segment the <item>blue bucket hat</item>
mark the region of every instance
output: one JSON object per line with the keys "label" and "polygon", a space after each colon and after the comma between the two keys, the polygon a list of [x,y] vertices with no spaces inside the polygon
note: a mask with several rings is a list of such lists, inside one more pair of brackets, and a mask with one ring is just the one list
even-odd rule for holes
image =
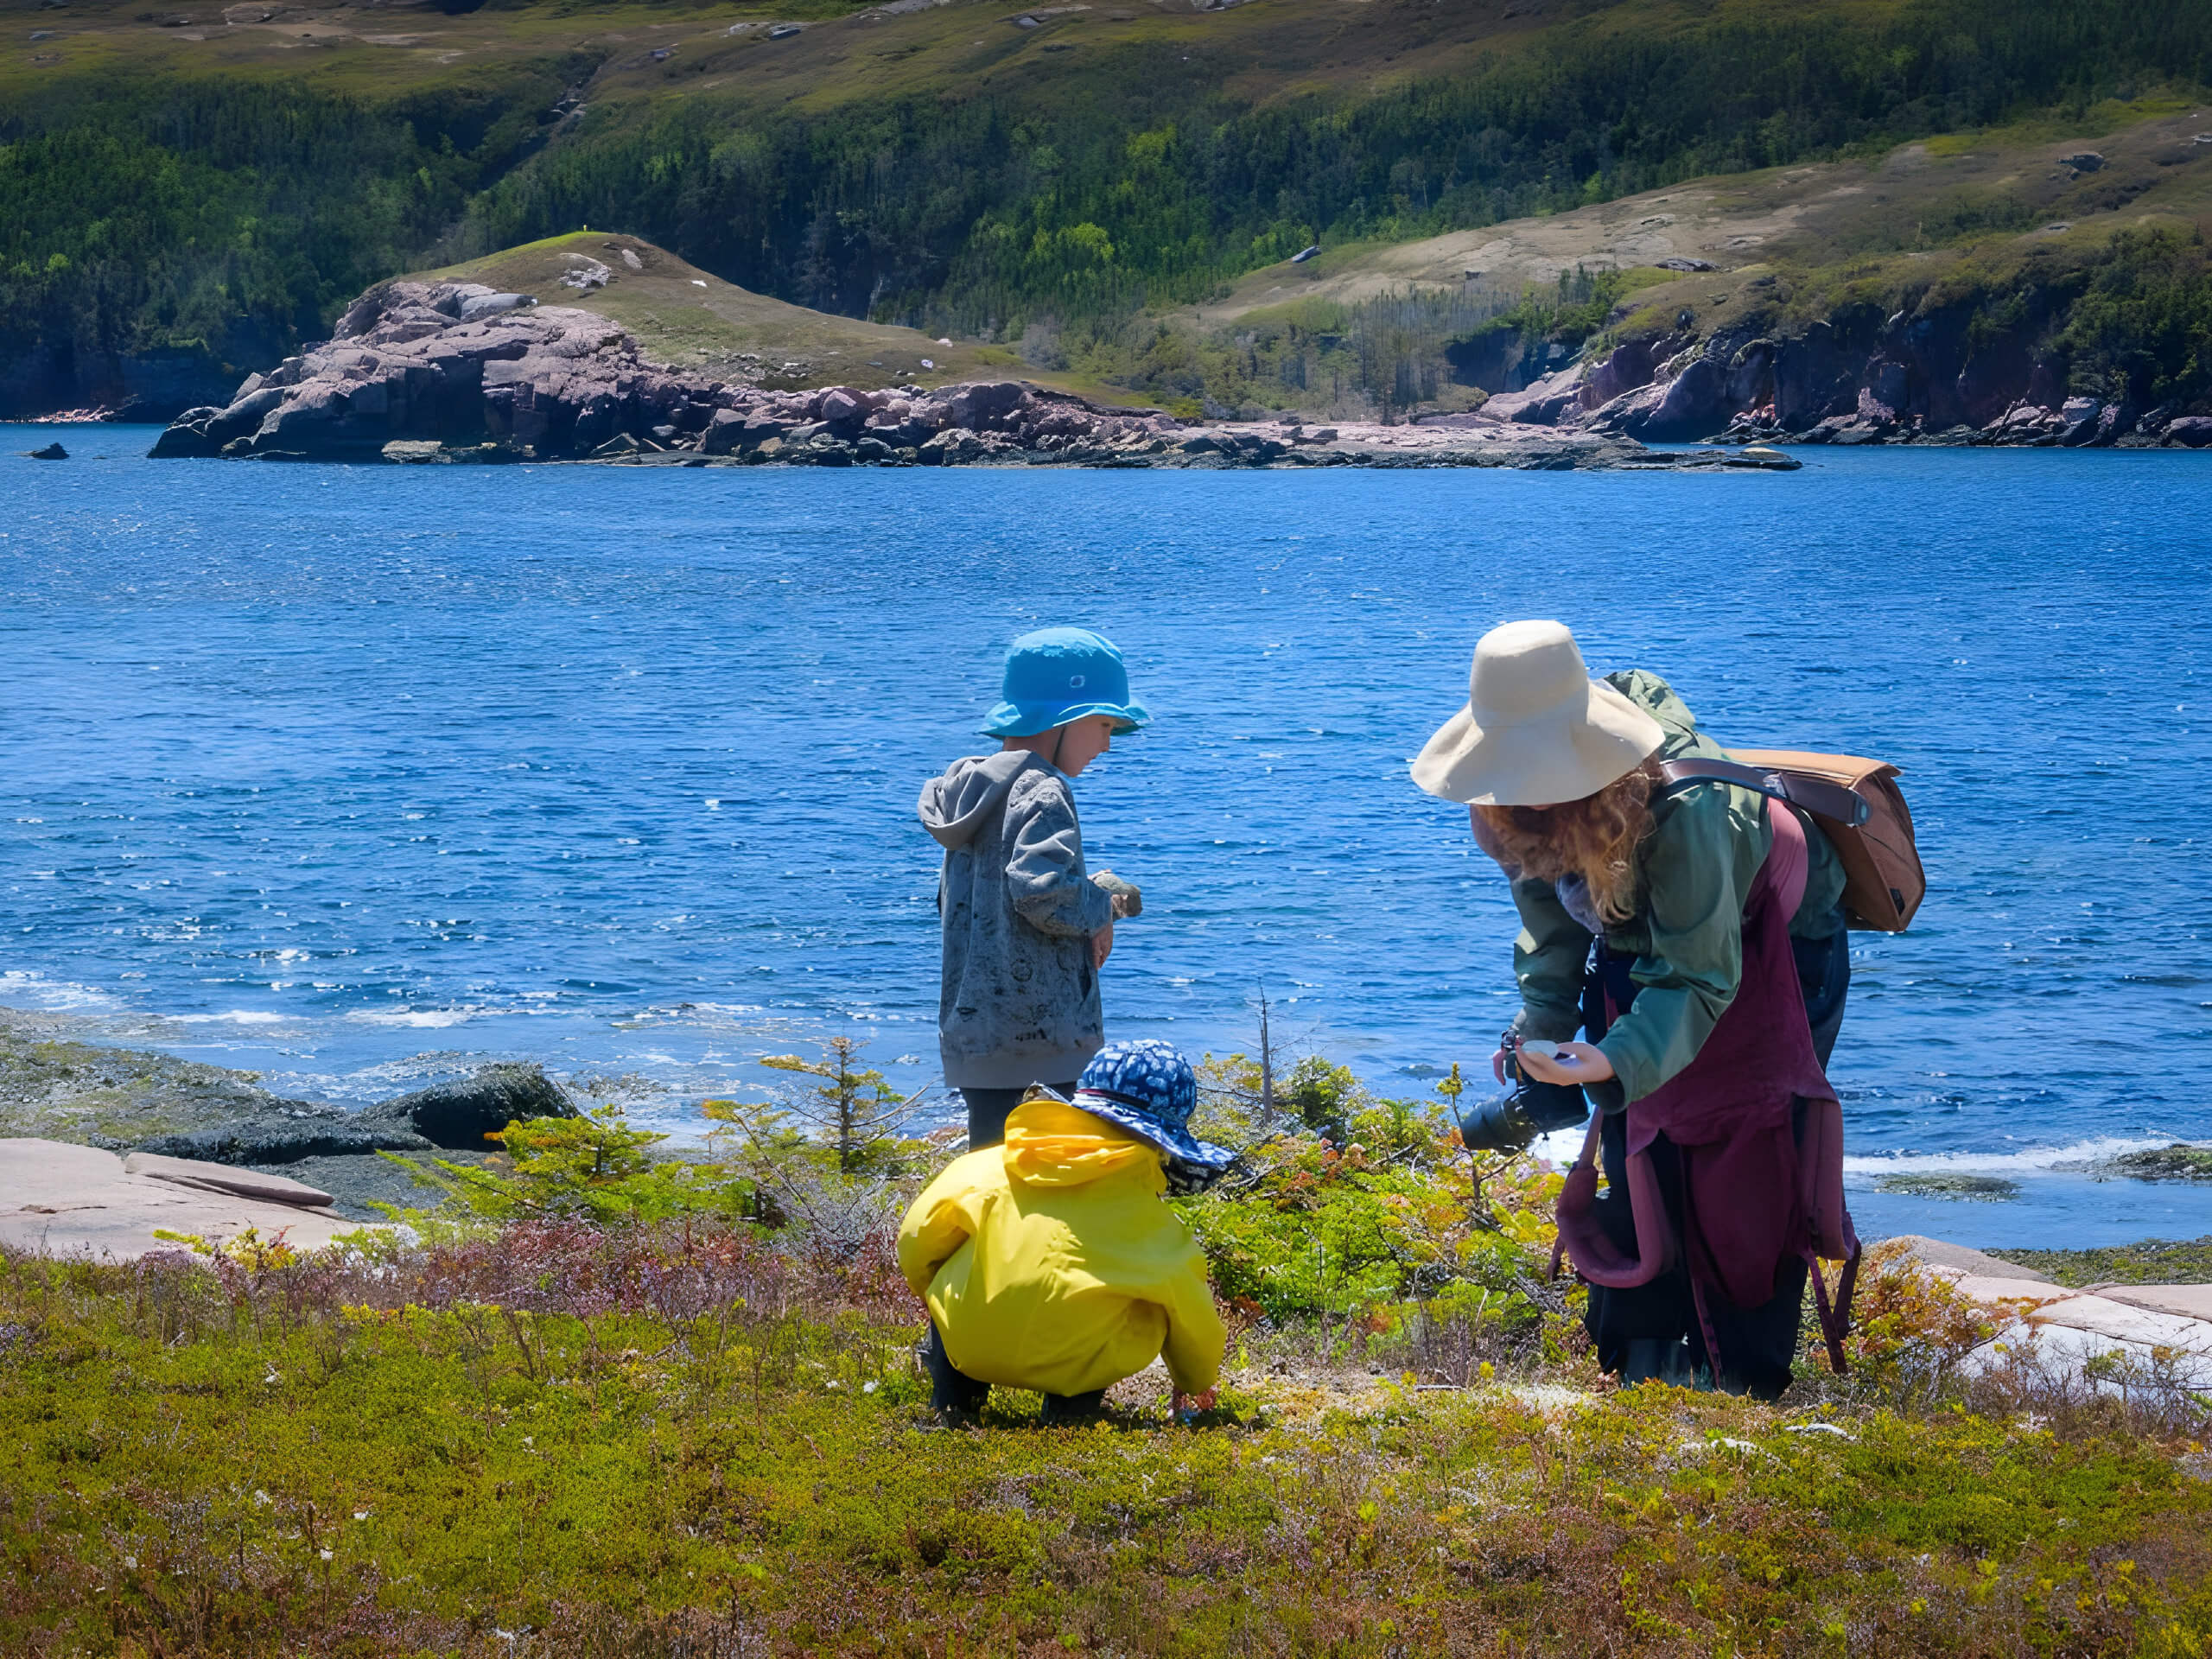
{"label": "blue bucket hat", "polygon": [[1170,1044],[1154,1039],[1110,1044],[1093,1057],[1080,1077],[1073,1103],[1081,1109],[1134,1134],[1160,1150],[1171,1191],[1181,1194],[1201,1191],[1218,1179],[1236,1159],[1234,1152],[1196,1140],[1186,1127],[1198,1099],[1195,1075],[1187,1059]]}
{"label": "blue bucket hat", "polygon": [[1104,715],[1116,720],[1115,734],[1135,731],[1149,721],[1147,712],[1131,700],[1124,660],[1116,645],[1096,632],[1076,627],[1052,627],[1025,634],[1014,642],[1005,660],[1001,701],[988,713],[982,729],[986,735],[1001,738],[1033,737],[1085,716]]}

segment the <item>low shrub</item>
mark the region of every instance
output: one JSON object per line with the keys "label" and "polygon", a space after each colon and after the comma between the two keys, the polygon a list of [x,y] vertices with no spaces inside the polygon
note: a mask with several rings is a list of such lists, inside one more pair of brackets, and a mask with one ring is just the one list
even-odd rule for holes
{"label": "low shrub", "polygon": [[123,1268],[0,1257],[0,1434],[10,1448],[0,1510],[0,1652],[45,1656],[576,1656],[1110,1652],[1129,1655],[1656,1653],[2190,1654],[2212,1637],[2212,1484],[2190,1446],[2091,1424],[2075,1433],[1946,1407],[1916,1414],[1840,1403],[1812,1415],[1654,1386],[1608,1396],[1536,1386],[1503,1365],[1471,1388],[1423,1391],[1408,1377],[1288,1369],[1264,1332],[1248,1328],[1220,1408],[1195,1433],[1173,1425],[1163,1392],[1125,1386],[1097,1427],[1039,1429],[1030,1398],[995,1396],[980,1433],[941,1431],[926,1418],[906,1294],[869,1263],[810,1267],[741,1225],[532,1219],[457,1241],[201,1265],[179,1253]]}

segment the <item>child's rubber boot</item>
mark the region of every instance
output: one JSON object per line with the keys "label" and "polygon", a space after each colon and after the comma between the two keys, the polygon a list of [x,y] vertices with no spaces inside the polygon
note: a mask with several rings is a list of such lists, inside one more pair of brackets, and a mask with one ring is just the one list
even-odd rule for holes
{"label": "child's rubber boot", "polygon": [[1044,1426],[1054,1427],[1078,1426],[1096,1421],[1102,1413],[1104,1390],[1099,1389],[1072,1396],[1045,1395],[1039,1420]]}

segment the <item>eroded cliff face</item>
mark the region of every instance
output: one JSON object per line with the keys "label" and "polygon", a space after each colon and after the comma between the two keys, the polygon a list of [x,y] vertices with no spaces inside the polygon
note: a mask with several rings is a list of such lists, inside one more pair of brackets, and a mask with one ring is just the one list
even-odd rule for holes
{"label": "eroded cliff face", "polygon": [[270,360],[276,348],[243,324],[220,352],[194,346],[123,353],[83,346],[66,336],[39,344],[0,368],[0,419],[72,419],[149,422],[171,420],[186,409],[226,397],[238,378],[242,362]]}
{"label": "eroded cliff face", "polygon": [[1508,422],[1604,431],[1653,442],[1914,442],[2087,446],[2212,446],[2212,420],[2172,405],[2147,409],[2125,397],[2110,400],[2067,394],[2064,365],[2032,347],[2052,319],[2031,302],[2007,328],[1991,328],[1986,308],[1965,302],[1912,312],[1857,304],[1799,325],[1756,318],[1703,334],[1680,322],[1673,331],[1641,334],[1580,359],[1524,388],[1491,397],[1484,412]]}

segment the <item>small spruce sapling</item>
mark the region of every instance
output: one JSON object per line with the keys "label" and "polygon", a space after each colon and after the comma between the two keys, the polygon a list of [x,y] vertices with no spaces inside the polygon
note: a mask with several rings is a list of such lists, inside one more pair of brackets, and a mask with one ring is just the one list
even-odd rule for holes
{"label": "small spruce sapling", "polygon": [[899,1140],[897,1130],[926,1090],[902,1098],[879,1071],[857,1064],[862,1042],[842,1036],[824,1042],[822,1059],[770,1056],[762,1065],[813,1081],[775,1089],[773,1104],[754,1105],[726,1099],[703,1102],[701,1109],[715,1126],[709,1144],[730,1146],[728,1166],[753,1180],[755,1217],[769,1226],[795,1225],[818,1250],[842,1260],[863,1253],[882,1237],[911,1193],[901,1193],[913,1144]]}
{"label": "small spruce sapling", "polygon": [[814,1139],[836,1153],[840,1173],[853,1174],[886,1164],[895,1155],[898,1128],[927,1089],[903,1097],[879,1071],[857,1065],[862,1041],[840,1035],[826,1039],[822,1059],[811,1060],[795,1055],[766,1057],[760,1063],[766,1068],[820,1080],[813,1084],[779,1090],[779,1114],[805,1125]]}

